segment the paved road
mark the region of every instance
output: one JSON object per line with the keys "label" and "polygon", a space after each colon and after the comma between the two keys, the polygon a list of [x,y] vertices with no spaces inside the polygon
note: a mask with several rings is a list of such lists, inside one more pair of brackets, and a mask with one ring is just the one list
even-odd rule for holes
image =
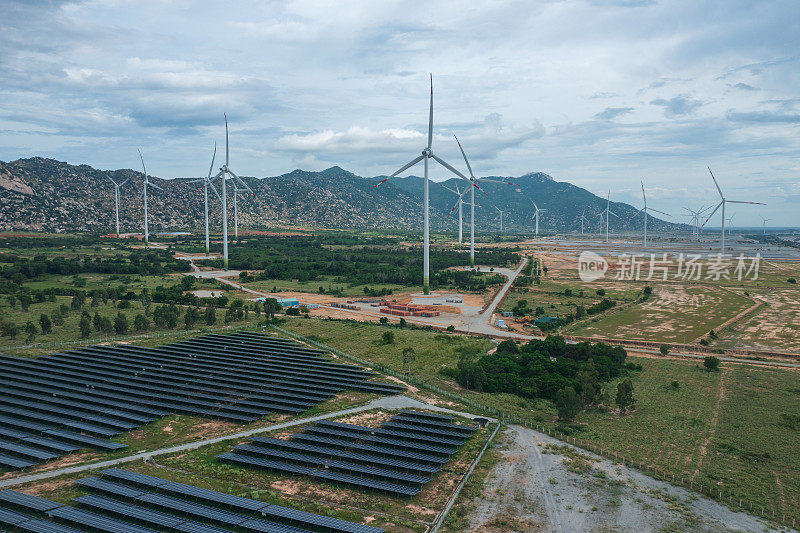
{"label": "paved road", "polygon": [[247,437],[261,433],[282,429],[321,420],[347,415],[378,408],[393,410],[409,408],[414,409],[425,409],[451,413],[471,418],[484,415],[477,415],[455,411],[432,405],[401,395],[394,395],[376,399],[364,405],[338,411],[253,429],[165,448],[137,453],[129,456],[93,463],[85,464],[32,474],[8,479],[0,480],[0,489],[34,481],[38,481],[66,474],[70,474],[102,468],[106,468],[125,463],[143,460],[160,455],[191,450],[228,440]]}

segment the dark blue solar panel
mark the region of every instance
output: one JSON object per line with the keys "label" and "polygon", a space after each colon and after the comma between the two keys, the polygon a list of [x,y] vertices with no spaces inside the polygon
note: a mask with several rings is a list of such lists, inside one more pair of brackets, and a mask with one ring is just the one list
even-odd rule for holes
{"label": "dark blue solar panel", "polygon": [[115,519],[99,514],[68,506],[64,506],[46,512],[49,516],[63,520],[76,525],[87,526],[93,529],[110,533],[159,533],[155,530],[131,524],[127,522]]}
{"label": "dark blue solar panel", "polygon": [[34,511],[47,511],[62,506],[62,504],[43,498],[16,491],[9,489],[0,491],[0,501],[24,509]]}

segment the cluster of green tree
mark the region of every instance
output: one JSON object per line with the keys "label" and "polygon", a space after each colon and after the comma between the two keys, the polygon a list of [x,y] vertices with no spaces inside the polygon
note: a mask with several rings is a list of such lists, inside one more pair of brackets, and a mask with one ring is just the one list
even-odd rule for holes
{"label": "cluster of green tree", "polygon": [[34,279],[46,274],[63,275],[74,275],[82,273],[95,273],[160,275],[170,272],[184,272],[190,269],[189,262],[175,259],[165,250],[131,250],[126,257],[122,254],[111,257],[96,256],[56,257],[49,258],[44,255],[37,255],[32,258],[9,253],[0,254],[0,263],[5,263],[0,269],[0,278],[21,285],[25,280]]}
{"label": "cluster of green tree", "polygon": [[[382,245],[362,244],[346,247],[332,245],[322,236],[292,236],[288,237],[269,237],[250,239],[247,247],[236,247],[230,251],[230,267],[235,269],[264,271],[258,276],[263,279],[314,281],[330,277],[352,286],[361,285],[388,284],[411,285],[418,284],[422,276],[422,255],[418,248],[398,245]],[[469,265],[469,255],[454,250],[434,248],[431,258],[432,285],[448,283],[462,283],[466,285],[481,285],[474,274],[456,274],[446,268]],[[476,262],[483,264],[507,265],[519,261],[518,249],[484,249],[476,251]],[[220,267],[222,262],[215,260],[210,262]]]}
{"label": "cluster of green tree", "polygon": [[538,327],[543,331],[552,331],[565,326],[579,319],[604,312],[615,306],[617,302],[604,297],[601,301],[587,308],[581,306],[577,306],[574,313],[568,314],[557,319],[539,325]]}
{"label": "cluster of green tree", "polygon": [[510,340],[500,343],[494,353],[479,357],[470,353],[462,354],[457,367],[452,373],[457,382],[465,387],[479,391],[512,393],[527,398],[546,398],[554,400],[559,390],[570,387],[593,402],[599,392],[599,383],[618,377],[625,367],[626,352],[623,348],[602,343],[591,344],[587,342],[568,345],[562,336],[549,336],[544,340],[533,340],[521,346]]}

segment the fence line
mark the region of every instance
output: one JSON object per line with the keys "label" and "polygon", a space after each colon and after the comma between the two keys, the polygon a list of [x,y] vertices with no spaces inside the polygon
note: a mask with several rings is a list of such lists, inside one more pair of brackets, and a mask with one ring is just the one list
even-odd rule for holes
{"label": "fence line", "polygon": [[541,423],[515,415],[511,415],[483,404],[394,370],[381,364],[373,363],[275,325],[269,324],[272,328],[289,336],[330,352],[361,365],[402,380],[415,386],[435,393],[494,416],[502,423],[520,425],[547,434],[552,437],[577,447],[634,468],[655,478],[678,485],[720,502],[733,510],[747,512],[789,527],[795,528],[796,517],[791,517],[791,524],[780,509],[756,508],[751,501],[741,499],[735,500],[733,492],[722,490],[702,484],[697,485],[691,474],[684,472],[679,479],[673,474],[669,474],[654,466],[632,460],[579,438],[566,436]]}

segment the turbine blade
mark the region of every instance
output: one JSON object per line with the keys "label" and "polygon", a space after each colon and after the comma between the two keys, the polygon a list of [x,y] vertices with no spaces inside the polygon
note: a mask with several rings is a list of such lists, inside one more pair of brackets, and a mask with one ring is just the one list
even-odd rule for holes
{"label": "turbine blade", "polygon": [[212,161],[210,166],[208,175],[207,180],[211,179],[211,173],[212,173],[215,160],[216,151],[217,147],[215,141],[214,146],[214,148],[212,157]]}
{"label": "turbine blade", "polygon": [[649,208],[648,207],[648,211],[650,211],[658,213],[667,216],[671,216],[669,217],[673,216],[669,214],[655,209]]}
{"label": "turbine blade", "polygon": [[430,95],[429,123],[428,128],[428,139],[427,148],[430,149],[432,144],[432,139],[433,117],[433,93],[432,76],[432,72],[430,75],[430,88],[431,86]]}
{"label": "turbine blade", "polygon": [[145,165],[141,151],[137,147],[137,150],[140,156],[140,159],[142,163],[145,180],[147,179],[147,174]]}
{"label": "turbine blade", "polygon": [[225,127],[226,149],[226,167],[228,166],[229,162],[229,144],[228,123],[226,113],[224,113],[225,121]]}
{"label": "turbine blade", "polygon": [[724,199],[724,196],[714,176],[712,171],[711,171],[710,167],[707,167],[710,173],[716,187],[717,188],[720,195],[720,197]]}
{"label": "turbine blade", "polygon": [[621,217],[612,211],[608,210],[609,214],[614,216],[621,220],[622,220]]}
{"label": "turbine blade", "polygon": [[469,173],[472,178],[474,178],[474,175],[466,155],[457,137],[457,136],[454,135],[455,138],[461,151],[463,157],[467,166]]}
{"label": "turbine blade", "polygon": [[163,190],[163,188],[153,183],[148,181],[147,185],[148,185],[156,189],[164,191]]}
{"label": "turbine blade", "polygon": [[232,172],[233,171],[228,170],[228,171],[234,178],[235,179],[234,184],[235,191],[239,190],[236,185],[236,180],[237,181],[242,184],[246,189],[248,191],[253,194],[255,194],[249,186],[237,175]]}
{"label": "turbine blade", "polygon": [[209,182],[208,185],[210,189],[219,200],[222,201],[222,199],[219,193],[213,183]]}
{"label": "turbine blade", "polygon": [[466,180],[470,180],[466,176],[456,169],[434,154],[432,152],[430,156],[440,164],[458,176]]}
{"label": "turbine blade", "polygon": [[455,194],[460,195],[460,192],[457,191],[446,186],[441,183],[438,183],[438,185],[447,190]]}
{"label": "turbine blade", "polygon": [[747,204],[758,205],[767,205],[764,203],[758,202],[740,201],[726,200],[727,203]]}
{"label": "turbine blade", "polygon": [[644,204],[645,208],[647,207],[646,204],[646,199],[644,186],[642,180],[641,184],[643,199]]}
{"label": "turbine blade", "polygon": [[420,155],[399,169],[395,172],[372,187],[373,189],[375,188],[401,173],[418,163],[423,159],[424,159],[424,155]]}
{"label": "turbine blade", "polygon": [[122,187],[123,186],[129,181],[130,181],[130,178],[126,178],[122,183],[118,185],[118,187]]}
{"label": "turbine blade", "polygon": [[724,201],[719,203],[709,215],[706,220],[701,226],[702,227],[706,226],[705,225],[710,219],[717,211],[722,205],[723,205]]}

